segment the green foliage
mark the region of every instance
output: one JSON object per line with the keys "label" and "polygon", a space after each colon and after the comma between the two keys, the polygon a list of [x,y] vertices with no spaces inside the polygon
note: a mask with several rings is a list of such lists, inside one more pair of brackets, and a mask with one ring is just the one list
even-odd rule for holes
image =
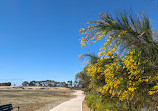
{"label": "green foliage", "polygon": [[35,86],[35,85],[32,81],[31,83],[30,81],[29,86]]}
{"label": "green foliage", "polygon": [[11,86],[11,83],[9,82],[7,83],[0,83],[0,86]]}
{"label": "green foliage", "polygon": [[94,110],[92,111],[104,111],[103,108],[97,106],[101,106],[98,104],[101,104],[101,98],[100,98],[97,96],[90,94],[86,96],[85,99],[87,106],[91,108],[92,109]]}
{"label": "green foliage", "polygon": [[[86,46],[86,44],[96,43],[96,42],[105,38],[106,40],[104,44],[101,48],[97,56],[89,54],[85,54],[80,58],[88,57],[88,62],[86,68],[85,66],[87,72],[91,77],[90,83],[90,87],[93,91],[92,95],[88,95],[86,98],[88,106],[89,106],[95,111],[113,110],[118,111],[122,110],[137,111],[142,110],[140,109],[145,108],[148,110],[156,110],[158,101],[158,40],[158,36],[156,36],[150,25],[150,21],[148,17],[143,13],[139,16],[126,12],[121,13],[115,15],[117,16],[113,16],[107,13],[99,15],[101,20],[90,22],[90,26],[81,29],[80,34],[82,35],[81,42],[81,46]],[[100,92],[101,97],[97,96]]]}
{"label": "green foliage", "polygon": [[83,69],[84,70],[76,74],[76,80],[78,80],[78,82],[82,89],[86,92],[90,91],[89,90],[90,78],[91,78],[87,72],[86,67]]}
{"label": "green foliage", "polygon": [[102,97],[98,95],[94,94],[88,94],[85,98],[86,103],[88,107],[89,107],[94,111],[105,111],[109,110],[122,111],[130,111],[127,106],[119,101],[118,100],[117,98],[109,98],[108,96],[104,96]]}

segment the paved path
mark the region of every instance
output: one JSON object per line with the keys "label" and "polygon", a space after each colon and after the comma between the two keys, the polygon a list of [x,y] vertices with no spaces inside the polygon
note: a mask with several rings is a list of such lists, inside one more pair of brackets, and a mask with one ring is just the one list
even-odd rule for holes
{"label": "paved path", "polygon": [[73,94],[77,96],[77,97],[63,103],[62,103],[59,105],[50,110],[51,111],[82,111],[82,102],[84,99],[84,95],[82,93],[84,92],[80,91],[77,91]]}

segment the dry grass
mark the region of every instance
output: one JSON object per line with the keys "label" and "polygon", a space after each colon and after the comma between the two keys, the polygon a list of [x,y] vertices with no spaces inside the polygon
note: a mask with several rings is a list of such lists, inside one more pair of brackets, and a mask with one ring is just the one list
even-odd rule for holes
{"label": "dry grass", "polygon": [[13,104],[13,106],[19,106],[21,110],[22,111],[35,111],[42,108],[47,106],[48,105],[56,103],[58,101],[62,101],[72,97],[71,93],[72,91],[68,89],[52,89],[54,88],[50,89],[20,89],[11,88],[7,89],[0,89],[0,105],[9,104]]}

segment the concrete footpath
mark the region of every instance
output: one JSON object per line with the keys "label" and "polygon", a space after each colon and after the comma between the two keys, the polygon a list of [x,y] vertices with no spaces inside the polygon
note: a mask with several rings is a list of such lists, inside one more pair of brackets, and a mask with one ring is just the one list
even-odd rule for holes
{"label": "concrete footpath", "polygon": [[73,94],[77,96],[77,97],[70,100],[62,103],[50,110],[51,111],[82,111],[82,103],[84,99],[85,96],[83,95],[83,91],[77,91]]}

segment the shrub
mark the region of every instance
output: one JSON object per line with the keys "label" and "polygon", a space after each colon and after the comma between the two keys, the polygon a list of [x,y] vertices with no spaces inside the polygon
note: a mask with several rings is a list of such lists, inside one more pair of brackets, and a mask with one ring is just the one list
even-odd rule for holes
{"label": "shrub", "polygon": [[128,111],[128,107],[118,100],[118,98],[114,98],[104,97],[106,96],[102,97],[98,95],[90,94],[86,96],[85,99],[87,106],[89,107],[94,111],[106,111],[110,110],[121,111]]}

